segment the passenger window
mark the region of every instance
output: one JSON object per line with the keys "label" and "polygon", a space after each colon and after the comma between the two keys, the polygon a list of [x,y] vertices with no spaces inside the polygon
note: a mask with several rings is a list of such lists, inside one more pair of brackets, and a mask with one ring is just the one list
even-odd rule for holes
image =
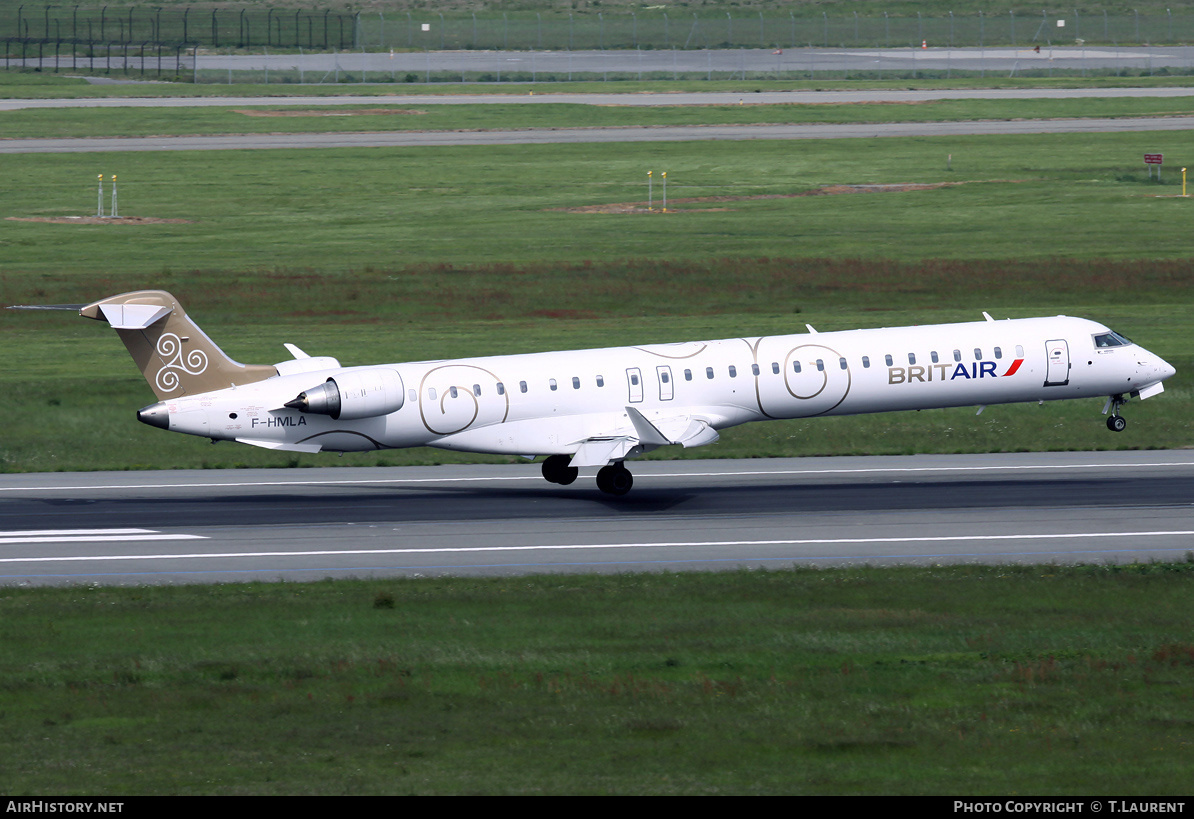
{"label": "passenger window", "polygon": [[996,346],[994,349],[994,358],[998,360],[1002,358],[1002,352],[1000,347]]}
{"label": "passenger window", "polygon": [[527,393],[528,389],[527,382],[525,381],[520,381],[520,393]]}
{"label": "passenger window", "polygon": [[793,360],[793,371],[798,374],[801,372],[801,363],[797,360]]}
{"label": "passenger window", "polygon": [[778,362],[772,362],[772,368],[773,374],[780,374],[780,366]]}
{"label": "passenger window", "polygon": [[473,391],[475,396],[481,396],[481,388],[479,384],[473,384]]}
{"label": "passenger window", "polygon": [[416,390],[412,388],[408,390],[408,396],[410,401],[413,402],[417,401],[417,394]]}
{"label": "passenger window", "polygon": [[938,353],[935,351],[931,351],[931,359],[932,363],[939,363],[939,358]]}
{"label": "passenger window", "polygon": [[428,392],[430,401],[435,401],[437,396],[435,388],[429,388]]}
{"label": "passenger window", "polygon": [[736,377],[736,367],[733,365],[729,365],[728,370],[729,375],[732,379]]}
{"label": "passenger window", "polygon": [[862,358],[862,364],[864,368],[869,368],[870,364],[869,357],[864,355]]}
{"label": "passenger window", "polygon": [[752,364],[752,374],[757,377],[760,373],[760,367],[756,364]]}
{"label": "passenger window", "polygon": [[557,383],[556,379],[552,378],[553,379],[549,379],[549,384],[550,390],[555,391],[557,390]]}
{"label": "passenger window", "polygon": [[669,383],[670,379],[669,374],[666,370],[660,372],[660,378],[663,384]]}
{"label": "passenger window", "polygon": [[914,365],[916,362],[916,357],[914,353],[908,353],[908,361],[910,365]]}
{"label": "passenger window", "polygon": [[454,399],[458,397],[458,392],[457,387],[451,386],[449,389],[450,396]]}
{"label": "passenger window", "polygon": [[839,360],[839,365],[841,370],[845,370],[848,368],[847,361],[845,357],[841,357]]}
{"label": "passenger window", "polygon": [[602,375],[596,375],[596,385],[600,388],[604,386],[604,379]]}
{"label": "passenger window", "polygon": [[1024,351],[1022,345],[1016,345],[1015,349],[1017,358],[1024,358]]}
{"label": "passenger window", "polygon": [[973,352],[974,352],[974,357],[976,361],[981,361],[982,357],[981,348],[975,348]]}
{"label": "passenger window", "polygon": [[823,372],[825,368],[824,363],[822,359],[817,359],[816,362],[817,370]]}
{"label": "passenger window", "polygon": [[692,381],[692,373],[690,369],[684,369],[684,377],[686,381]]}
{"label": "passenger window", "polygon": [[572,382],[573,388],[578,390],[580,387],[580,381],[579,377],[573,377]]}
{"label": "passenger window", "polygon": [[893,366],[893,357],[888,353],[885,357],[885,362],[888,367]]}
{"label": "passenger window", "polygon": [[953,350],[953,357],[955,362],[961,362],[962,358],[960,350]]}
{"label": "passenger window", "polygon": [[712,367],[707,367],[706,370],[707,379],[714,379],[714,372]]}
{"label": "passenger window", "polygon": [[498,381],[497,386],[497,393],[499,396],[505,394],[505,390],[504,383]]}

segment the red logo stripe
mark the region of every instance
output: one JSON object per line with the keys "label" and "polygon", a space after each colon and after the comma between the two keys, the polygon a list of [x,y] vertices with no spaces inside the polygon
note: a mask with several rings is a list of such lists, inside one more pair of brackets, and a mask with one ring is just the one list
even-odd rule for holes
{"label": "red logo stripe", "polygon": [[1002,377],[1010,376],[1015,374],[1025,359],[1017,359],[1012,363],[1007,372],[1004,373]]}

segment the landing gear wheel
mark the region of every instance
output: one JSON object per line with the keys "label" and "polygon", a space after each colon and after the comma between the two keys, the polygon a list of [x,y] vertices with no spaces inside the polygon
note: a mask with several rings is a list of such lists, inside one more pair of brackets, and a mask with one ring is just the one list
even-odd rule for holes
{"label": "landing gear wheel", "polygon": [[565,455],[553,455],[544,460],[542,464],[542,474],[547,481],[561,485],[568,485],[577,480],[579,469],[569,466],[570,457]]}
{"label": "landing gear wheel", "polygon": [[1114,415],[1107,418],[1107,425],[1108,429],[1114,432],[1121,432],[1126,428],[1127,424],[1126,420],[1122,416]]}
{"label": "landing gear wheel", "polygon": [[597,486],[601,491],[611,495],[620,496],[626,495],[630,490],[633,484],[632,474],[620,463],[608,465],[599,471],[597,477]]}

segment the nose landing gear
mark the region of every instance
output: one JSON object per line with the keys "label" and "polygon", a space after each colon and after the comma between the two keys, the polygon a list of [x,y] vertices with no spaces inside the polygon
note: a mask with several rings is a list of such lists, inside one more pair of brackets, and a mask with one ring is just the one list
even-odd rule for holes
{"label": "nose landing gear", "polygon": [[1119,408],[1126,403],[1126,399],[1123,394],[1108,397],[1108,402],[1104,409],[1104,413],[1110,408],[1111,414],[1107,419],[1106,425],[1110,431],[1117,432],[1121,432],[1127,427],[1127,421],[1119,413]]}

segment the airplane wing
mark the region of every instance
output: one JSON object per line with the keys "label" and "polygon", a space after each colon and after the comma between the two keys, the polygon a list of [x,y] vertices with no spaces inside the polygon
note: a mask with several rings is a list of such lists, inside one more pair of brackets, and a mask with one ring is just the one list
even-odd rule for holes
{"label": "airplane wing", "polygon": [[257,439],[238,437],[234,441],[241,443],[272,450],[305,453],[316,453],[321,451],[322,447],[317,444],[287,443],[270,440]]}
{"label": "airplane wing", "polygon": [[581,442],[569,465],[573,467],[590,466],[604,466],[612,461],[624,459],[637,445],[652,449],[663,446],[677,444],[688,448],[712,443],[718,440],[719,434],[707,421],[691,416],[679,416],[651,421],[635,408],[627,406],[626,411],[636,431],[632,436],[628,434],[590,437]]}

